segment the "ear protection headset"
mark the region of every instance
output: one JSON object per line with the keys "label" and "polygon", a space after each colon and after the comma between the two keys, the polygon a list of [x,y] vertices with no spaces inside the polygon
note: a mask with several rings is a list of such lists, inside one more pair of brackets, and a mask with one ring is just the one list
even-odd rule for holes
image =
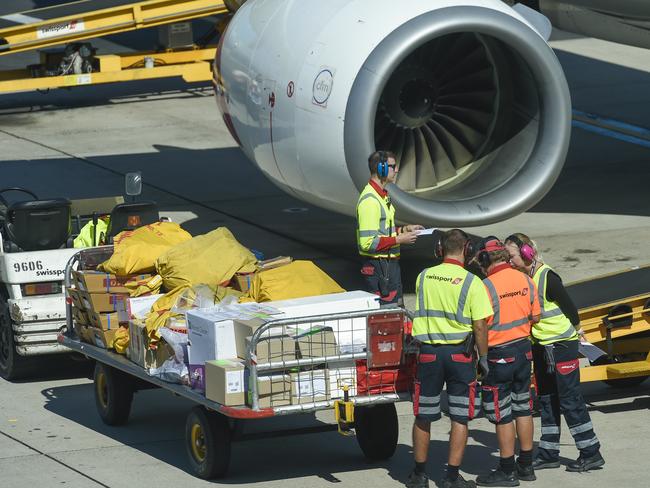
{"label": "ear protection headset", "polygon": [[526,264],[531,263],[535,258],[536,252],[532,246],[524,242],[515,235],[514,234],[507,237],[506,241],[510,241],[516,244],[519,249],[521,257]]}
{"label": "ear protection headset", "polygon": [[496,251],[500,251],[505,250],[505,246],[497,237],[493,236],[488,236],[481,241],[478,247],[478,254],[476,255],[476,259],[478,263],[483,269],[487,269],[491,263],[489,252]]}
{"label": "ear protection headset", "polygon": [[380,178],[384,178],[388,177],[389,171],[389,167],[388,162],[385,151],[379,151],[379,161],[377,165],[377,174]]}
{"label": "ear protection headset", "polygon": [[[436,230],[434,233],[434,257],[437,259],[444,259],[444,245],[445,233],[441,231]],[[466,239],[463,250],[463,254],[468,257],[472,245],[471,240],[467,234],[463,231],[459,229],[452,229],[455,230],[459,230]]]}

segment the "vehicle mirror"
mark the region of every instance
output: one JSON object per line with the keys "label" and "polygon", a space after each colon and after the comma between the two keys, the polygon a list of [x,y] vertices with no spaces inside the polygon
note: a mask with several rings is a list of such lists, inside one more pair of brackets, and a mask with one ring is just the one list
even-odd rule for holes
{"label": "vehicle mirror", "polygon": [[131,196],[136,196],[141,194],[142,190],[142,173],[139,171],[135,172],[130,172],[126,174],[125,179],[125,191],[126,195]]}

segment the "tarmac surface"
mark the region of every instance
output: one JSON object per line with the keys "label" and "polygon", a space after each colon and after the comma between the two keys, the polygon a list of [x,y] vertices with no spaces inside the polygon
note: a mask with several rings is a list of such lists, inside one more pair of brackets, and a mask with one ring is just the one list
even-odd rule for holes
{"label": "tarmac surface", "polygon": [[[287,254],[297,259],[312,259],[349,290],[360,286],[352,220],[300,202],[276,189],[235,146],[221,122],[210,88],[169,81],[136,83],[0,96],[0,186],[25,186],[43,197],[85,198],[123,194],[123,175],[130,170],[143,170],[145,185],[143,198],[157,200],[162,212],[196,235],[226,225],[244,245],[260,250],[268,257]],[[192,404],[158,390],[137,393],[129,425],[117,429],[103,425],[97,416],[87,364],[56,361],[43,362],[43,376],[26,382],[10,383],[0,380],[0,486],[132,487],[146,484],[157,488],[209,486],[191,475],[184,449],[184,423]],[[646,244],[650,235],[647,177],[650,148],[641,142],[633,143],[576,127],[566,166],[551,193],[529,212],[500,224],[468,230],[476,234],[506,235],[520,230],[538,240],[545,258],[569,282],[650,263]],[[328,433],[235,443],[229,478],[213,483],[243,486],[400,486],[412,467],[410,403],[399,404],[400,436],[396,455],[386,463],[367,464],[354,440]],[[642,127],[650,126],[645,107],[650,100],[650,52],[556,32],[552,44],[567,73],[575,109]],[[563,469],[541,471],[535,486],[552,487],[565,482],[577,487],[648,486],[644,468],[650,443],[650,384],[621,391],[596,382],[583,388],[607,463],[604,469],[585,474],[566,473]],[[471,424],[470,441],[462,469],[468,478],[491,469],[496,461],[496,441],[491,424],[481,418]],[[430,243],[422,237],[414,247],[404,250],[403,271],[406,290],[412,292],[414,276],[430,262]],[[448,419],[433,425],[428,474],[439,480],[446,457]],[[139,32],[96,42],[103,53],[149,48],[152,35]],[[316,422],[310,415],[299,418],[260,421],[245,427],[252,430],[271,430]],[[30,53],[0,59],[0,68],[23,66],[34,61]],[[562,432],[563,463],[578,456],[568,432]],[[10,0],[5,10],[13,12],[48,3]]]}

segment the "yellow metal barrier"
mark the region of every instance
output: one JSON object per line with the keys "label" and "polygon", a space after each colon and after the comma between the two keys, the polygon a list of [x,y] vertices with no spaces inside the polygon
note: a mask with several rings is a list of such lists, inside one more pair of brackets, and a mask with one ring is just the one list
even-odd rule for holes
{"label": "yellow metal barrier", "polygon": [[[43,48],[55,45],[77,41],[144,28],[184,21],[207,16],[225,13],[229,11],[222,0],[148,0],[92,11],[93,1],[79,2],[79,13],[40,21],[39,12],[44,12],[57,7],[50,7],[17,14],[29,19],[34,19],[34,23],[20,24],[0,29],[0,55]],[[84,6],[89,9],[84,12]]]}
{"label": "yellow metal barrier", "polygon": [[[100,67],[99,71],[90,73],[55,76],[32,77],[28,70],[15,70],[0,72],[0,94],[21,91],[40,90],[125,81],[132,81],[168,77],[181,77],[187,82],[208,81],[212,79],[211,63],[215,56],[216,50],[215,46],[202,49],[193,49],[160,53],[150,52],[133,54],[96,56]],[[147,58],[152,63],[152,67],[146,67]]]}
{"label": "yellow metal barrier", "polygon": [[641,379],[650,375],[650,334],[642,334],[650,330],[650,294],[644,294],[625,299],[583,309],[579,312],[581,326],[585,333],[586,340],[606,351],[609,356],[610,363],[606,364],[585,366],[581,368],[581,382],[617,380],[635,378]]}

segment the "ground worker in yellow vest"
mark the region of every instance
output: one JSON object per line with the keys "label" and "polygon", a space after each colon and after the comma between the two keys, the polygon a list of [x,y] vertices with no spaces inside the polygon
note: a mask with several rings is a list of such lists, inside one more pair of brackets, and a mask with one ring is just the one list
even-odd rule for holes
{"label": "ground worker in yellow vest", "polygon": [[389,151],[376,151],[369,156],[368,161],[371,178],[361,193],[357,205],[357,237],[358,251],[362,258],[362,274],[366,283],[367,291],[379,295],[381,304],[401,303],[402,297],[401,271],[399,266],[400,244],[413,244],[417,238],[417,231],[424,229],[421,225],[408,225],[401,227],[395,226],[395,211],[385,186],[395,182],[398,171],[395,154]]}
{"label": "ground worker in yellow vest", "polygon": [[[488,352],[489,374],[482,381],[482,406],[485,417],[495,425],[500,454],[499,466],[489,474],[479,475],[475,483],[480,486],[499,487],[519,486],[519,480],[532,481],[536,479],[532,465],[533,443],[533,424],[530,392],[532,355],[530,337],[532,324],[540,320],[540,306],[533,281],[527,276],[511,267],[509,263],[510,257],[504,245],[498,238],[491,236],[480,241],[474,259],[487,277],[483,281],[487,289],[494,313],[488,320]],[[520,444],[520,453],[515,466],[515,450],[516,436]]]}
{"label": "ground worker in yellow vest", "polygon": [[413,428],[413,445],[415,468],[408,478],[406,486],[410,488],[424,488],[429,486],[425,468],[430,440],[430,423],[441,418],[440,397],[445,382],[448,401],[451,426],[447,472],[441,484],[442,488],[467,488],[475,486],[474,481],[465,481],[459,472],[468,436],[468,421],[475,417],[480,409],[480,396],[477,391],[476,370],[474,342],[479,353],[479,365],[484,376],[489,373],[487,358],[488,349],[486,320],[493,312],[486,289],[481,280],[463,267],[468,245],[468,236],[457,228],[444,233],[437,254],[444,256],[444,261],[439,265],[423,270],[417,278],[416,287],[416,308],[412,333],[413,337],[421,343],[413,401],[414,413],[416,417]]}
{"label": "ground worker in yellow vest", "polygon": [[547,265],[542,262],[535,244],[527,235],[518,233],[508,237],[505,242],[512,265],[532,278],[536,286],[540,305],[540,321],[533,325],[532,329],[534,369],[541,413],[542,433],[537,455],[533,463],[535,469],[557,468],[561,465],[559,460],[560,442],[560,415],[563,414],[580,454],[577,460],[569,463],[566,470],[576,472],[584,472],[604,465],[605,461],[600,453],[600,443],[594,432],[592,423],[580,390],[580,376],[578,356],[579,336],[579,316],[576,308],[566,291],[559,276]]}

